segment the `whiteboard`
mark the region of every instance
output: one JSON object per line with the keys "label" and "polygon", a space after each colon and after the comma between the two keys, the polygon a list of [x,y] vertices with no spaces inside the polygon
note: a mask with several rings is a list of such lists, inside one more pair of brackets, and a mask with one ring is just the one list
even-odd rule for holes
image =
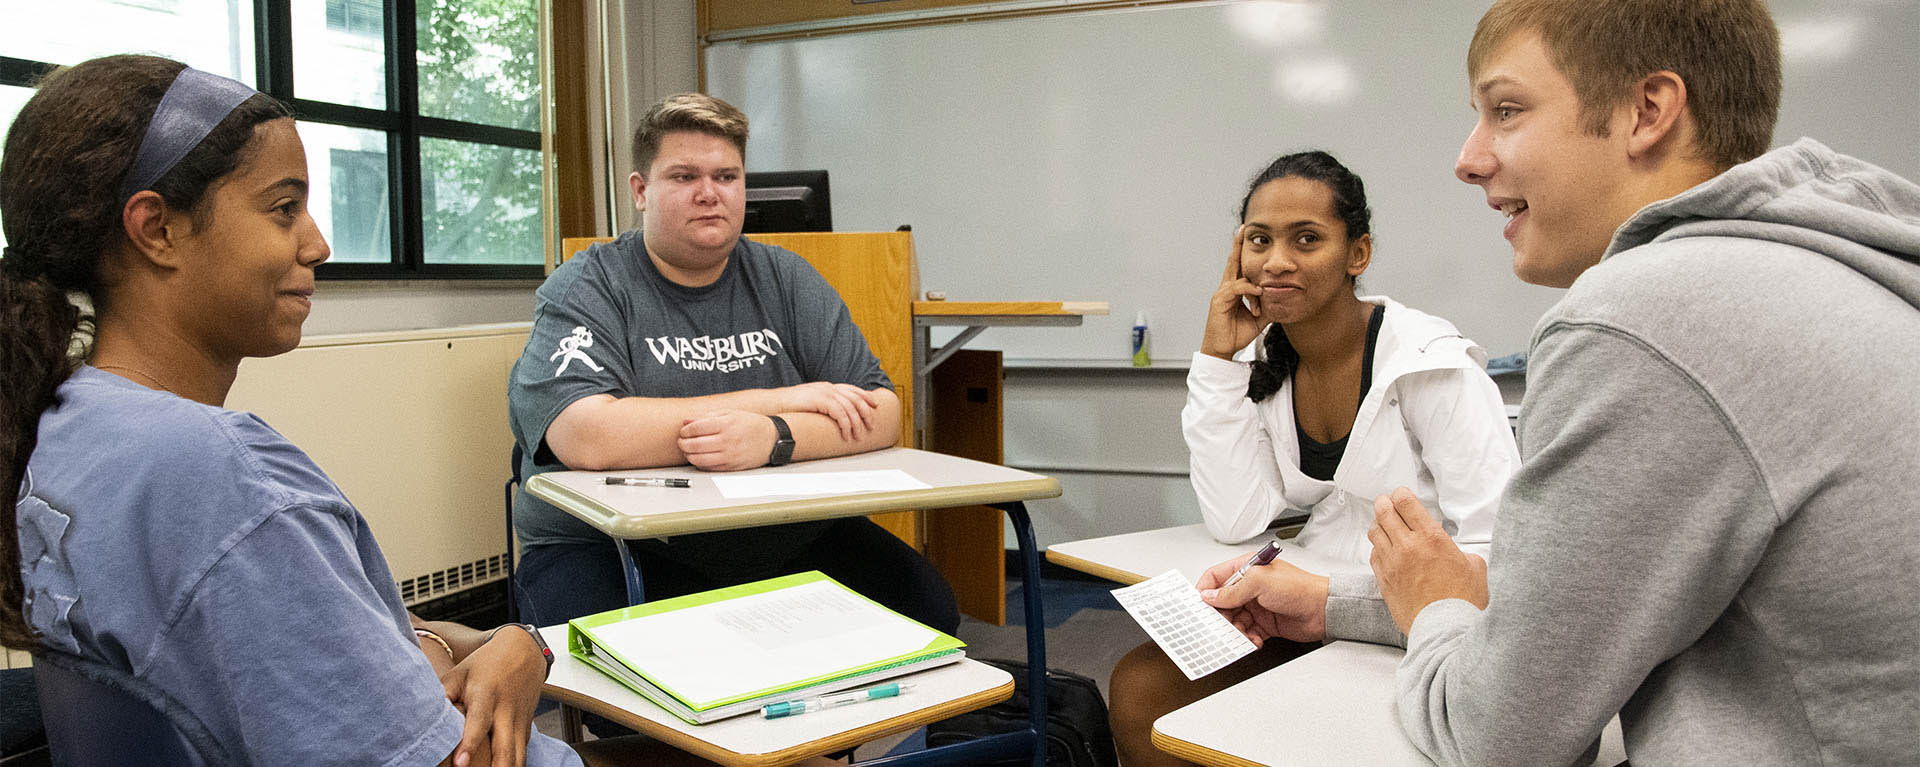
{"label": "whiteboard", "polygon": [[[1076,329],[995,328],[972,345],[1001,348],[1012,358],[1121,359],[1128,355],[1128,332],[1138,310],[1148,315],[1154,358],[1179,361],[1198,348],[1208,297],[1218,280],[1247,180],[1276,155],[1307,148],[1326,148],[1363,177],[1374,212],[1375,255],[1360,292],[1383,293],[1452,321],[1496,356],[1524,350],[1534,323],[1561,291],[1522,284],[1510,271],[1511,251],[1499,234],[1505,220],[1484,205],[1482,192],[1453,178],[1452,163],[1474,119],[1467,105],[1464,53],[1485,1],[1346,0],[1322,2],[1193,3],[844,34],[779,42],[715,44],[704,53],[708,91],[744,109],[753,127],[746,158],[749,170],[829,169],[836,229],[854,231],[913,226],[923,286],[957,300],[1108,300],[1113,311]],[[1920,171],[1920,0],[1774,0],[1787,60],[1778,145],[1806,135],[1916,180]]]}

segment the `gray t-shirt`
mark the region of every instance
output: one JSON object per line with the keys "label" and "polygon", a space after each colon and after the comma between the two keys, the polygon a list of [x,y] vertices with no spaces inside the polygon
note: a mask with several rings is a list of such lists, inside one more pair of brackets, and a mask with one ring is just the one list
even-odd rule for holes
{"label": "gray t-shirt", "polygon": [[[872,388],[892,386],[836,291],[804,260],[790,251],[740,239],[720,279],[696,289],[666,280],[646,254],[642,234],[632,230],[611,243],[596,245],[560,266],[537,291],[533,331],[512,373],[509,394],[513,433],[523,452],[522,478],[564,468],[544,443],[546,430],[561,411],[580,398],[601,394],[679,398],[824,381]],[[605,534],[523,491],[516,497],[515,526],[523,546],[567,542],[604,543]],[[686,537],[727,541],[713,548],[760,560],[785,558],[811,541],[822,525],[811,523]]]}
{"label": "gray t-shirt", "polygon": [[[417,643],[393,578],[365,521],[307,456],[254,416],[196,403],[84,366],[57,389],[55,405],[40,418],[38,438],[16,506],[28,618],[47,646],[124,670],[148,682],[196,720],[240,763],[259,765],[433,765],[450,753],[461,737],[463,716],[451,705]],[[528,765],[580,765],[578,757],[561,742],[535,732],[527,746]]]}

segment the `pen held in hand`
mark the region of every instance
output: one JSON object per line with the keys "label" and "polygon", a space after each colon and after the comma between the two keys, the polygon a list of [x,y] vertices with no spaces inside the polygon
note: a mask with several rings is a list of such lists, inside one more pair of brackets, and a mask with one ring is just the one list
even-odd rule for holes
{"label": "pen held in hand", "polygon": [[605,478],[605,485],[682,488],[691,488],[691,483],[689,478],[634,477],[620,477],[610,476]]}
{"label": "pen held in hand", "polygon": [[911,691],[914,685],[907,683],[890,683],[874,687],[773,703],[762,707],[764,718],[771,719],[797,715],[857,703],[899,696]]}
{"label": "pen held in hand", "polygon": [[1225,582],[1219,588],[1224,589],[1232,586],[1241,580],[1252,567],[1267,565],[1276,558],[1281,548],[1280,540],[1276,538],[1269,541],[1245,563]]}

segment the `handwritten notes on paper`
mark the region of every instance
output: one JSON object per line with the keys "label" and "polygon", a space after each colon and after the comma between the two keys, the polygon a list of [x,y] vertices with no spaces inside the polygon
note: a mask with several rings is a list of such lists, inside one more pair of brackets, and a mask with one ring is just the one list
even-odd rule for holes
{"label": "handwritten notes on paper", "polygon": [[1192,582],[1176,570],[1170,570],[1150,579],[1112,592],[1117,600],[1190,680],[1197,680],[1256,650],[1255,646],[1218,611],[1204,602]]}

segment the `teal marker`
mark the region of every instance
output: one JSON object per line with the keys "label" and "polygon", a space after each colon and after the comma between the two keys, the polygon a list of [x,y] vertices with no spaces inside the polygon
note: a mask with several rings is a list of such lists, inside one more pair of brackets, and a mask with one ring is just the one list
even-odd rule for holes
{"label": "teal marker", "polygon": [[899,696],[912,690],[913,685],[905,683],[891,683],[870,688],[836,693],[768,704],[762,708],[764,718],[769,719],[793,716],[846,705]]}

